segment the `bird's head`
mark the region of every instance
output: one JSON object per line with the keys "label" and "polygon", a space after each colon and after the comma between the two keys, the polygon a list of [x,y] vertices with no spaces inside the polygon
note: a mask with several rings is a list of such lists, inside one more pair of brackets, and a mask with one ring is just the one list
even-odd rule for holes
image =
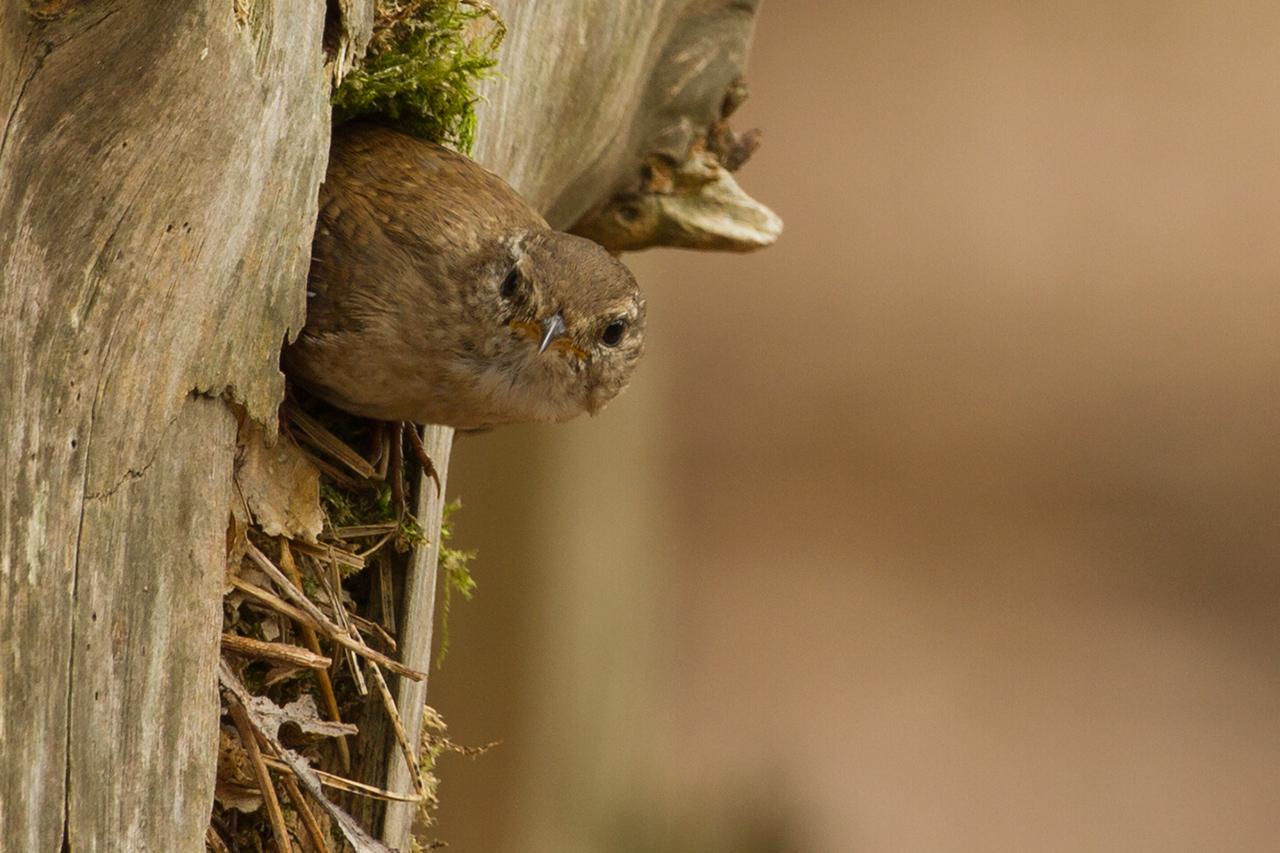
{"label": "bird's head", "polygon": [[484,301],[495,327],[493,351],[487,354],[494,382],[534,420],[564,420],[586,411],[593,415],[626,386],[643,350],[645,303],[633,276],[621,262],[590,240],[551,230],[517,232],[503,241],[498,261],[483,276]]}

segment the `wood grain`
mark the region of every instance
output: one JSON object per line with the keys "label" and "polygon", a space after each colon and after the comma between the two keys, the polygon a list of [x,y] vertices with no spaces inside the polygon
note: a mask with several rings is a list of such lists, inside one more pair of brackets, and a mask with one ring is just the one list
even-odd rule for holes
{"label": "wood grain", "polygon": [[328,120],[322,39],[324,5],[294,0],[165,4],[122,0],[96,3],[43,3],[37,21],[17,2],[0,9],[0,482],[0,763],[0,850],[84,850],[201,850],[212,792],[218,707],[214,687],[225,532],[236,423],[225,396],[272,430],[283,381],[276,365],[281,340],[302,323],[309,242],[327,149]]}
{"label": "wood grain", "polygon": [[510,0],[493,2],[509,30],[498,59],[501,76],[483,84],[474,158],[504,177],[556,228],[567,229],[588,210],[636,180],[645,154],[658,150],[683,160],[696,137],[718,118],[726,90],[743,73],[759,0],[559,0],[552,15],[543,5]]}

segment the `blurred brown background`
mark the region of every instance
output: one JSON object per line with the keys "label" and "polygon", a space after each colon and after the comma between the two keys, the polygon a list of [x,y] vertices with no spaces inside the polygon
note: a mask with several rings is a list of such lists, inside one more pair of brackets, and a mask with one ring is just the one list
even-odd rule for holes
{"label": "blurred brown background", "polygon": [[768,1],[762,11],[749,75],[753,96],[734,123],[764,127],[767,141],[740,179],[788,223],[778,246],[750,257],[659,252],[628,257],[650,296],[649,354],[631,390],[597,419],[557,427],[510,429],[459,441],[450,487],[464,499],[457,542],[480,549],[477,599],[453,608],[451,653],[431,693],[461,743],[504,742],[485,757],[446,761],[439,836],[463,853],[843,853],[847,851],[1280,850],[1280,8],[1273,3],[893,3]]}

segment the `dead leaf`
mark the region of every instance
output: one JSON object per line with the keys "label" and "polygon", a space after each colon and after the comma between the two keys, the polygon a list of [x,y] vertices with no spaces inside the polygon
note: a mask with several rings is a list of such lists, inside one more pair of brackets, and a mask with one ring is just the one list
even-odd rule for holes
{"label": "dead leaf", "polygon": [[324,517],[319,498],[319,472],[292,440],[285,433],[279,436],[274,446],[268,448],[262,428],[250,421],[245,421],[240,432],[235,480],[246,505],[262,531],[270,536],[282,536],[314,543],[323,528]]}
{"label": "dead leaf", "polygon": [[312,697],[308,693],[281,709],[267,698],[252,696],[223,660],[219,668],[219,680],[222,686],[233,694],[243,705],[252,724],[270,743],[285,764],[292,770],[300,785],[323,809],[338,826],[354,853],[397,853],[369,835],[349,814],[329,800],[311,766],[303,756],[282,746],[278,739],[279,726],[285,722],[295,722],[305,730],[315,732],[318,727],[330,727],[343,733],[355,733],[355,726],[320,720]]}

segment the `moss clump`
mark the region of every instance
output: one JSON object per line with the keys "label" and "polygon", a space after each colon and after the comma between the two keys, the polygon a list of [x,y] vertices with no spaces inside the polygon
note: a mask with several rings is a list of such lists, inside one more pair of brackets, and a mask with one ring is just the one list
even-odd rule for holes
{"label": "moss clump", "polygon": [[322,506],[329,521],[331,530],[348,526],[383,523],[395,520],[396,514],[392,505],[390,485],[383,482],[372,482],[367,490],[361,491],[350,490],[333,485],[327,477],[322,476],[320,482],[320,493]]}
{"label": "moss clump", "polygon": [[449,618],[452,595],[455,591],[466,600],[470,600],[476,587],[476,583],[470,572],[470,562],[476,555],[477,551],[452,548],[448,544],[453,537],[452,516],[461,506],[461,501],[456,499],[447,504],[444,508],[438,566],[442,591],[439,612],[439,639],[435,660],[436,669],[441,667],[450,645],[449,628]]}
{"label": "moss clump", "polygon": [[407,133],[469,151],[474,140],[476,95],[474,84],[492,73],[505,28],[495,12],[480,0],[378,0],[375,31],[362,65],[348,74],[332,96],[336,123],[362,116],[374,116]]}

